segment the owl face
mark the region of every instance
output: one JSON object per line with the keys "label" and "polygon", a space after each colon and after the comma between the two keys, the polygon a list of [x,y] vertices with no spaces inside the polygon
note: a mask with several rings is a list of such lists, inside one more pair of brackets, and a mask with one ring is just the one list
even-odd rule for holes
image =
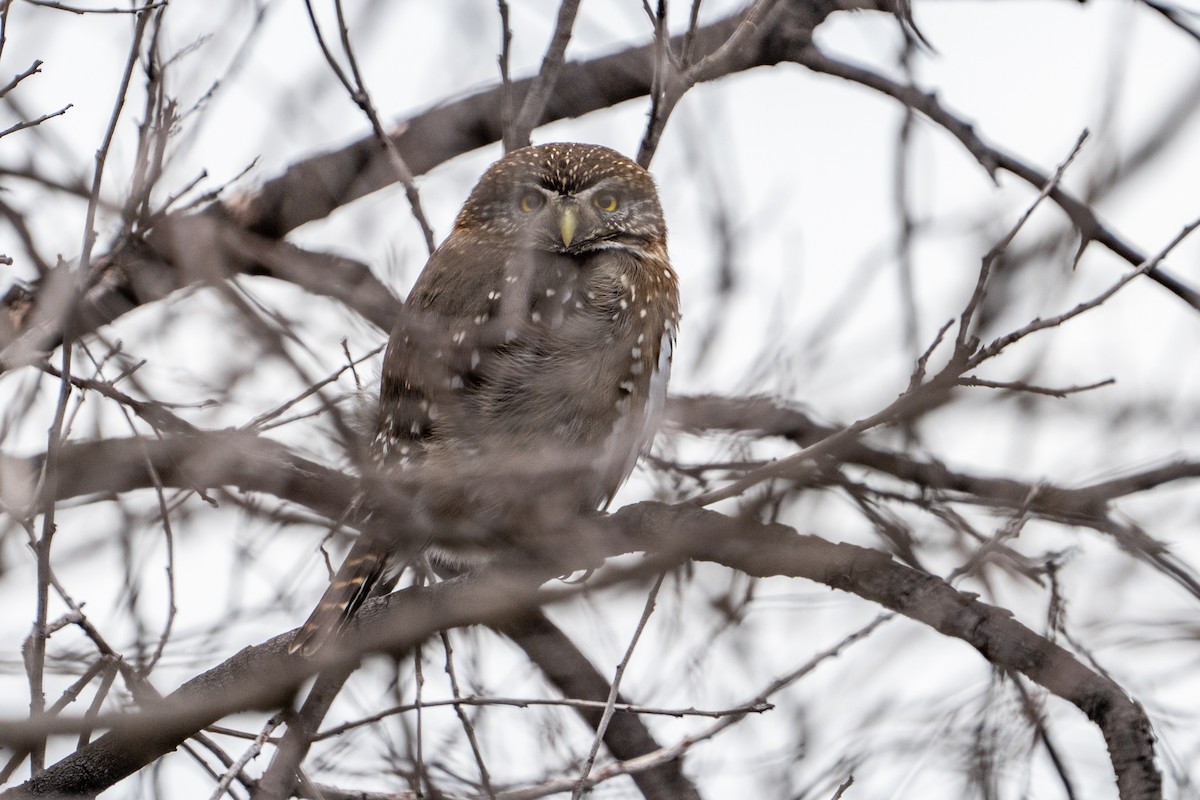
{"label": "owl face", "polygon": [[517,149],[493,165],[479,181],[460,214],[456,225],[518,242],[531,249],[575,255],[607,249],[624,249],[639,253],[665,240],[666,230],[654,183],[648,172],[629,159],[612,150],[600,146],[559,143]]}

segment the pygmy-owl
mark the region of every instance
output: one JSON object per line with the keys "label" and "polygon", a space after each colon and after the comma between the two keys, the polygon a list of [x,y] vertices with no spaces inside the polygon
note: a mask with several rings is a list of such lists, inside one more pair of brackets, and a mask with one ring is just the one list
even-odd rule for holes
{"label": "pygmy-owl", "polygon": [[[668,259],[665,222],[653,180],[646,170],[613,150],[596,145],[557,143],[518,149],[493,164],[481,177],[457,217],[452,233],[433,254],[410,292],[403,317],[392,331],[385,356],[371,456],[382,472],[399,478],[461,484],[458,491],[434,491],[430,503],[439,513],[451,514],[462,504],[501,511],[504,491],[488,489],[496,475],[538,475],[516,483],[525,495],[550,497],[577,512],[594,510],[611,499],[651,441],[664,402],[679,311],[677,279]],[[358,539],[322,599],[288,649],[310,654],[338,634],[368,595],[379,591],[394,549],[376,536]],[[441,560],[472,564],[473,556],[439,551]]]}

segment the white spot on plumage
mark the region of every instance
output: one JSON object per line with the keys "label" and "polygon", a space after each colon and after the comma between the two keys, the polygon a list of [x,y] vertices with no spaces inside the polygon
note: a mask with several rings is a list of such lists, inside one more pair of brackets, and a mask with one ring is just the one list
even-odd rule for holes
{"label": "white spot on plumage", "polygon": [[450,379],[449,385],[452,390],[460,390],[464,387],[464,383],[463,379],[461,375],[455,375]]}

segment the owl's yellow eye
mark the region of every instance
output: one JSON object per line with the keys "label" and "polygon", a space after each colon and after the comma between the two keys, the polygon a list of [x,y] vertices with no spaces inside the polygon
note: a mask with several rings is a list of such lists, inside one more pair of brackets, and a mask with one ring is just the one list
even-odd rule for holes
{"label": "owl's yellow eye", "polygon": [[613,193],[604,192],[596,195],[593,199],[593,204],[602,211],[609,212],[615,211],[619,205],[617,197]]}
{"label": "owl's yellow eye", "polygon": [[518,201],[518,206],[521,211],[525,213],[531,213],[541,208],[546,202],[545,197],[542,193],[535,191],[526,191],[520,197]]}

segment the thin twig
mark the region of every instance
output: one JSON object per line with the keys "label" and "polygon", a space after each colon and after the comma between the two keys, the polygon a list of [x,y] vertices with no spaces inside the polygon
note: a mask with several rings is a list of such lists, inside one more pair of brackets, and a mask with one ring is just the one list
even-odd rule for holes
{"label": "thin twig", "polygon": [[667,27],[667,0],[659,0],[657,11],[651,11],[648,2],[644,3],[645,10],[651,20],[654,30],[654,69],[650,92],[651,103],[646,127],[636,161],[644,168],[648,168],[656,150],[668,118],[686,89],[679,80],[678,71],[672,62]]}
{"label": "thin twig", "polygon": [[840,800],[844,795],[847,790],[851,787],[854,782],[854,778],[851,774],[837,789],[831,799],[832,800]]}
{"label": "thin twig", "polygon": [[[51,547],[55,530],[55,505],[52,499],[45,505],[41,537],[36,542],[37,565],[37,607],[28,665],[30,688],[30,713],[32,717],[40,716],[44,710],[43,683],[44,679],[47,613],[51,580]],[[135,30],[112,114],[100,148],[97,152],[93,183],[85,220],[84,240],[80,256],[79,271],[87,271],[95,238],[94,225],[105,161],[113,139],[150,14],[138,14]],[[47,455],[39,482],[45,497],[54,498],[57,493],[57,470],[67,406],[71,393],[71,363],[73,348],[72,323],[75,302],[69,300],[63,312],[63,344],[61,350],[61,373],[59,396],[53,420],[48,433]],[[44,767],[44,742],[31,749],[31,772],[35,777]]]}
{"label": "thin twig", "polygon": [[[90,682],[105,669],[110,666],[111,660],[106,656],[101,656],[91,663],[79,678],[64,690],[56,702],[44,712],[48,717],[56,715],[69,704],[75,701]],[[16,748],[13,754],[0,770],[0,785],[6,783],[11,776],[29,754],[28,748]]]}
{"label": "thin twig", "polygon": [[385,131],[364,83],[350,40],[341,0],[334,0],[342,48],[354,78],[353,83],[342,69],[326,43],[315,15],[311,0],[305,0],[311,27],[328,64],[353,101],[367,116],[377,141],[381,144],[398,179],[402,184],[414,218],[420,227],[428,252],[432,253],[436,248],[435,237],[424,213],[413,174],[404,160],[391,136]]}
{"label": "thin twig", "polygon": [[1200,43],[1200,30],[1192,26],[1186,18],[1185,14],[1181,13],[1178,8],[1151,0],[1142,0],[1144,5],[1160,14],[1172,24],[1196,41]]}
{"label": "thin twig", "polygon": [[702,0],[692,0],[688,28],[682,40],[680,51],[680,65],[685,69],[692,65],[693,47],[699,24],[699,13]]}
{"label": "thin twig", "polygon": [[[483,757],[474,726],[465,711],[462,703],[454,702],[453,707],[466,736],[478,769],[482,786],[488,798],[495,800],[496,794],[491,782],[491,777]],[[461,692],[454,662],[453,648],[448,631],[439,631],[445,654],[445,670],[449,679],[453,696],[456,700],[461,696]]]}
{"label": "thin twig", "polygon": [[[915,111],[906,106],[901,118],[893,155],[892,195],[898,226],[896,249],[899,289],[898,298],[903,325],[904,342],[909,352],[915,356],[919,347],[919,315],[915,284],[914,265],[914,251],[917,227],[910,195],[912,188],[912,162],[915,157],[914,144]],[[899,57],[900,64],[905,80],[911,85],[915,80],[913,70],[914,40],[906,36]]]}
{"label": "thin twig", "polygon": [[1112,285],[1091,299],[1081,303],[1061,314],[1044,319],[1038,318],[1023,327],[998,338],[976,352],[969,361],[969,367],[973,367],[998,354],[1013,343],[1033,333],[1047,329],[1057,327],[1074,318],[1101,305],[1136,278],[1151,273],[1175,247],[1200,226],[1200,217],[1184,227],[1159,253],[1147,260],[1134,270],[1126,273]]}
{"label": "thin twig", "polygon": [[966,347],[975,312],[982,301],[990,274],[995,263],[1030,218],[1040,203],[1055,191],[1063,178],[1067,169],[1079,153],[1089,134],[1086,128],[1080,134],[1066,158],[1059,164],[1051,178],[1043,185],[1036,198],[1030,203],[1017,221],[1000,240],[995,243],[982,259],[975,288],[960,317],[956,346],[960,350]]}
{"label": "thin twig", "polygon": [[591,787],[588,779],[610,723],[619,694],[621,681],[638,642],[655,608],[657,596],[665,578],[665,573],[659,575],[649,593],[640,618],[623,657],[616,667],[609,694],[600,722],[597,726],[592,746],[579,777],[572,791],[572,800],[580,800],[585,790]]}
{"label": "thin twig", "polygon": [[33,120],[19,122],[0,132],[0,138],[2,138],[16,132],[36,126],[50,119],[57,117],[66,113],[74,105],[70,103],[57,111],[45,114]]}
{"label": "thin twig", "polygon": [[[712,738],[744,719],[743,715],[733,715],[721,719],[706,728],[685,737],[676,743],[634,759],[606,764],[596,769],[588,781],[588,788],[615,777],[651,768],[656,765],[680,758],[698,743]],[[804,677],[830,659],[836,657],[849,646],[867,637],[883,624],[896,617],[894,612],[885,612],[864,626],[846,636],[833,646],[815,655],[802,665],[772,681],[765,689],[744,705],[750,706],[768,701],[770,697]],[[506,793],[503,800],[529,800],[567,791],[572,778],[563,778],[558,780],[545,782],[533,791],[525,792],[517,791]]]}
{"label": "thin twig", "polygon": [[[556,698],[552,699],[494,696],[463,696],[444,700],[427,700],[422,703],[424,708],[463,706],[504,706],[514,708],[523,708],[539,706],[588,709],[604,709],[608,701],[586,700],[574,698]],[[765,713],[775,707],[769,703],[709,710],[693,708],[662,708],[630,703],[615,703],[614,711],[644,715],[668,716],[676,718],[693,717],[719,718],[733,714]],[[411,703],[398,705],[374,714],[329,728],[314,737],[314,741],[340,736],[348,731],[372,724],[388,717],[413,711],[417,706]]]}
{"label": "thin twig", "polygon": [[1043,395],[1064,399],[1070,395],[1080,393],[1115,384],[1115,379],[1109,378],[1089,384],[1058,388],[1037,386],[1021,381],[992,381],[970,376],[959,379],[959,385],[964,386],[988,388]]}
{"label": "thin twig", "polygon": [[[1050,179],[1027,163],[985,143],[972,125],[947,111],[940,103],[936,95],[897,83],[882,75],[846,62],[829,57],[814,46],[809,46],[800,51],[793,60],[817,72],[843,78],[887,95],[923,114],[956,138],[995,181],[998,170],[1002,169],[1033,185],[1044,186]],[[1092,241],[1099,243],[1130,265],[1138,266],[1147,258],[1104,225],[1088,205],[1057,187],[1049,196],[1070,218],[1081,234],[1081,249]],[[1200,311],[1200,291],[1168,273],[1159,265],[1144,274],[1195,309]]]}
{"label": "thin twig", "polygon": [[510,69],[510,52],[512,37],[508,3],[504,0],[497,0],[501,31],[501,50],[497,60],[501,78],[502,97],[501,102],[501,122],[503,151],[507,153],[519,147],[514,137],[514,102]]}
{"label": "thin twig", "polygon": [[565,59],[565,53],[571,37],[574,21],[580,5],[580,0],[562,0],[559,7],[555,29],[537,75],[533,81],[512,126],[511,140],[514,147],[528,146],[533,128],[540,124],[548,102],[553,91]]}
{"label": "thin twig", "polygon": [[53,0],[24,0],[32,5],[69,12],[78,15],[96,14],[107,15],[120,15],[135,14],[157,8],[165,8],[170,0],[157,0],[157,2],[149,2],[142,6],[135,8],[81,8],[72,6]]}
{"label": "thin twig", "polygon": [[[307,384],[304,390],[273,408],[266,411],[239,427],[239,430],[262,430],[271,421],[279,417],[288,410],[309,397],[320,392],[323,388],[337,381],[345,372],[354,370],[355,366],[371,359],[385,348],[385,344],[376,347],[356,359],[352,359],[317,382]],[[323,405],[321,412],[326,410]]]}
{"label": "thin twig", "polygon": [[428,775],[425,762],[424,747],[424,704],[423,700],[425,681],[423,669],[423,647],[421,642],[417,642],[413,648],[414,674],[414,707],[416,720],[415,725],[415,776],[416,788],[419,795],[423,795],[428,783]]}
{"label": "thin twig", "polygon": [[221,796],[226,793],[233,782],[250,762],[260,754],[265,743],[270,739],[271,733],[283,723],[283,715],[276,714],[265,723],[259,733],[253,738],[252,743],[235,762],[231,763],[221,777],[209,800],[220,800]]}
{"label": "thin twig", "polygon": [[95,721],[98,716],[119,671],[111,658],[105,657],[105,667],[93,698],[83,717],[83,721],[87,727],[80,731],[76,744],[76,749],[81,748],[89,742],[94,728]]}
{"label": "thin twig", "polygon": [[0,90],[0,98],[5,96],[21,82],[32,75],[41,72],[41,67],[44,63],[40,60],[35,60],[30,67],[22,72],[18,73],[4,86]]}

